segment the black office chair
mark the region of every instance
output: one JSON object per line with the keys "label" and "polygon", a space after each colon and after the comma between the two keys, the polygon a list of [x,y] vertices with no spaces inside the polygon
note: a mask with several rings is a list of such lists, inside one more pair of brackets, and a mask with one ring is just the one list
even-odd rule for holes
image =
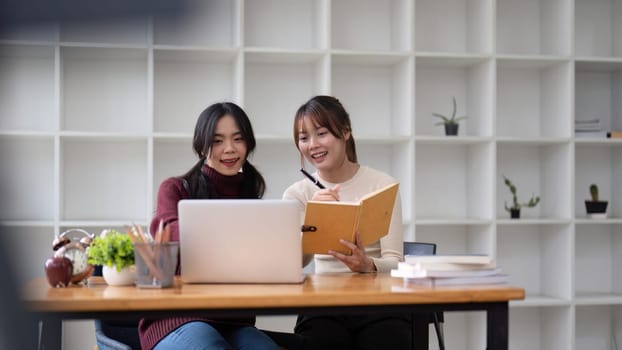
{"label": "black office chair", "polygon": [[138,331],[138,320],[103,320],[95,319],[95,334],[98,350],[141,350]]}
{"label": "black office chair", "polygon": [[[436,243],[412,242],[404,242],[403,245],[404,255],[436,255]],[[444,317],[442,312],[433,312],[429,317],[429,323],[433,323],[437,337],[439,345],[440,350],[445,350],[444,341],[444,337],[443,333],[442,324],[444,321]],[[416,340],[415,334],[413,332],[413,348],[415,348],[415,344]],[[425,336],[427,340],[427,333]]]}

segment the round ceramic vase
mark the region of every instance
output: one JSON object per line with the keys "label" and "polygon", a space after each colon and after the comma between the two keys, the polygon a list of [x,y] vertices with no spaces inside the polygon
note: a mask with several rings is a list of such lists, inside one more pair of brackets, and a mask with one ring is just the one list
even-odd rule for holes
{"label": "round ceramic vase", "polygon": [[136,279],[135,267],[133,266],[126,267],[117,272],[116,266],[102,266],[102,274],[104,279],[108,285],[114,286],[133,285]]}

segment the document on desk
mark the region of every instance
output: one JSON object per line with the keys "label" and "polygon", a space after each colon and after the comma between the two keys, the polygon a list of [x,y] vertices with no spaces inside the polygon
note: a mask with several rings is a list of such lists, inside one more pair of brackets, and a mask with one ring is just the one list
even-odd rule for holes
{"label": "document on desk", "polygon": [[495,275],[484,276],[462,277],[436,277],[414,278],[404,278],[404,283],[407,284],[420,285],[432,287],[438,286],[459,285],[482,284],[504,284],[508,283],[508,275],[504,274],[493,274]]}
{"label": "document on desk", "polygon": [[502,272],[502,269],[496,265],[494,260],[490,256],[484,255],[439,255],[419,256],[409,255],[405,257],[405,261],[398,263],[398,268],[391,271],[391,276],[403,279],[405,284],[410,284],[430,286],[456,285],[477,284],[496,284],[508,282],[508,276]]}
{"label": "document on desk", "polygon": [[368,245],[378,240],[388,233],[399,184],[395,183],[370,193],[357,202],[343,202],[311,201],[307,202],[303,227],[302,245],[304,254],[326,254],[330,250],[337,251],[349,255],[351,251],[341,244],[338,240],[343,239],[354,242],[357,230],[360,234],[363,245]]}
{"label": "document on desk", "polygon": [[459,277],[479,277],[500,274],[503,270],[499,267],[493,267],[491,268],[487,266],[484,268],[462,269],[447,270],[430,268],[418,269],[420,268],[413,268],[409,263],[400,262],[398,264],[398,268],[391,271],[391,275],[394,277],[411,278],[427,278],[432,277],[436,278]]}
{"label": "document on desk", "polygon": [[466,264],[478,265],[485,264],[490,264],[494,262],[493,258],[491,256],[483,254],[439,254],[435,255],[406,255],[404,258],[405,262],[412,264],[419,264],[417,263],[426,264]]}

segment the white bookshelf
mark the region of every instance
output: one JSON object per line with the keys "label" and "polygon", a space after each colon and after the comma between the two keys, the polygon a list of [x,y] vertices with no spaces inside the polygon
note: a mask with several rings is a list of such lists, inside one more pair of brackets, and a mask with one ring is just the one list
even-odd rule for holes
{"label": "white bookshelf", "polygon": [[[197,115],[211,102],[229,100],[239,103],[249,113],[259,142],[253,160],[268,181],[267,198],[278,198],[289,184],[299,179],[300,158],[293,144],[291,121],[298,106],[314,94],[337,95],[351,114],[360,161],[389,173],[401,181],[404,239],[436,242],[440,253],[470,252],[492,254],[510,275],[510,283],[526,288],[526,300],[510,303],[510,349],[607,349],[622,344],[622,191],[622,139],[574,138],[574,119],[600,118],[605,129],[622,130],[622,0],[212,0],[191,2],[196,6],[187,17],[58,23],[0,33],[0,158],[4,163],[0,231],[16,241],[16,254],[29,249],[29,259],[20,264],[22,281],[40,275],[54,234],[76,225],[95,232],[133,222],[147,225],[154,211],[158,186],[164,178],[185,172],[195,161],[190,142]],[[448,313],[445,324],[448,347],[479,349],[485,345],[485,317],[479,313]],[[502,177],[509,176],[518,188],[519,201],[527,201],[533,192],[543,198],[536,208],[523,208],[520,220],[510,220],[503,203],[512,199]],[[590,183],[599,183],[601,197],[609,201],[607,219],[586,219],[584,204]],[[459,115],[465,115],[457,137],[446,137],[432,113],[450,114],[452,96],[456,97]]]}

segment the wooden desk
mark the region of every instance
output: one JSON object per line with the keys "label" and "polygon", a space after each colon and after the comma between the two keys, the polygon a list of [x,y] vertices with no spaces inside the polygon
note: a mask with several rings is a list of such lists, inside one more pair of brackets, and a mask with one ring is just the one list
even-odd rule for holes
{"label": "wooden desk", "polygon": [[[133,286],[123,287],[109,287],[99,278],[92,278],[88,286],[74,286],[67,288],[50,288],[44,278],[35,279],[23,289],[22,297],[28,310],[44,321],[43,334],[45,350],[60,349],[62,320],[73,319],[163,317],[177,315],[209,314],[214,316],[255,314],[262,315],[312,313],[334,313],[419,312],[483,310],[487,312],[487,341],[489,350],[508,349],[508,301],[524,298],[524,289],[504,285],[433,287],[405,286],[402,281],[387,274],[329,274],[324,275],[309,275],[303,284],[256,284],[252,285],[212,284],[183,284],[176,280],[174,288],[162,289],[140,289]],[[427,317],[425,323],[425,338],[428,330]]]}

